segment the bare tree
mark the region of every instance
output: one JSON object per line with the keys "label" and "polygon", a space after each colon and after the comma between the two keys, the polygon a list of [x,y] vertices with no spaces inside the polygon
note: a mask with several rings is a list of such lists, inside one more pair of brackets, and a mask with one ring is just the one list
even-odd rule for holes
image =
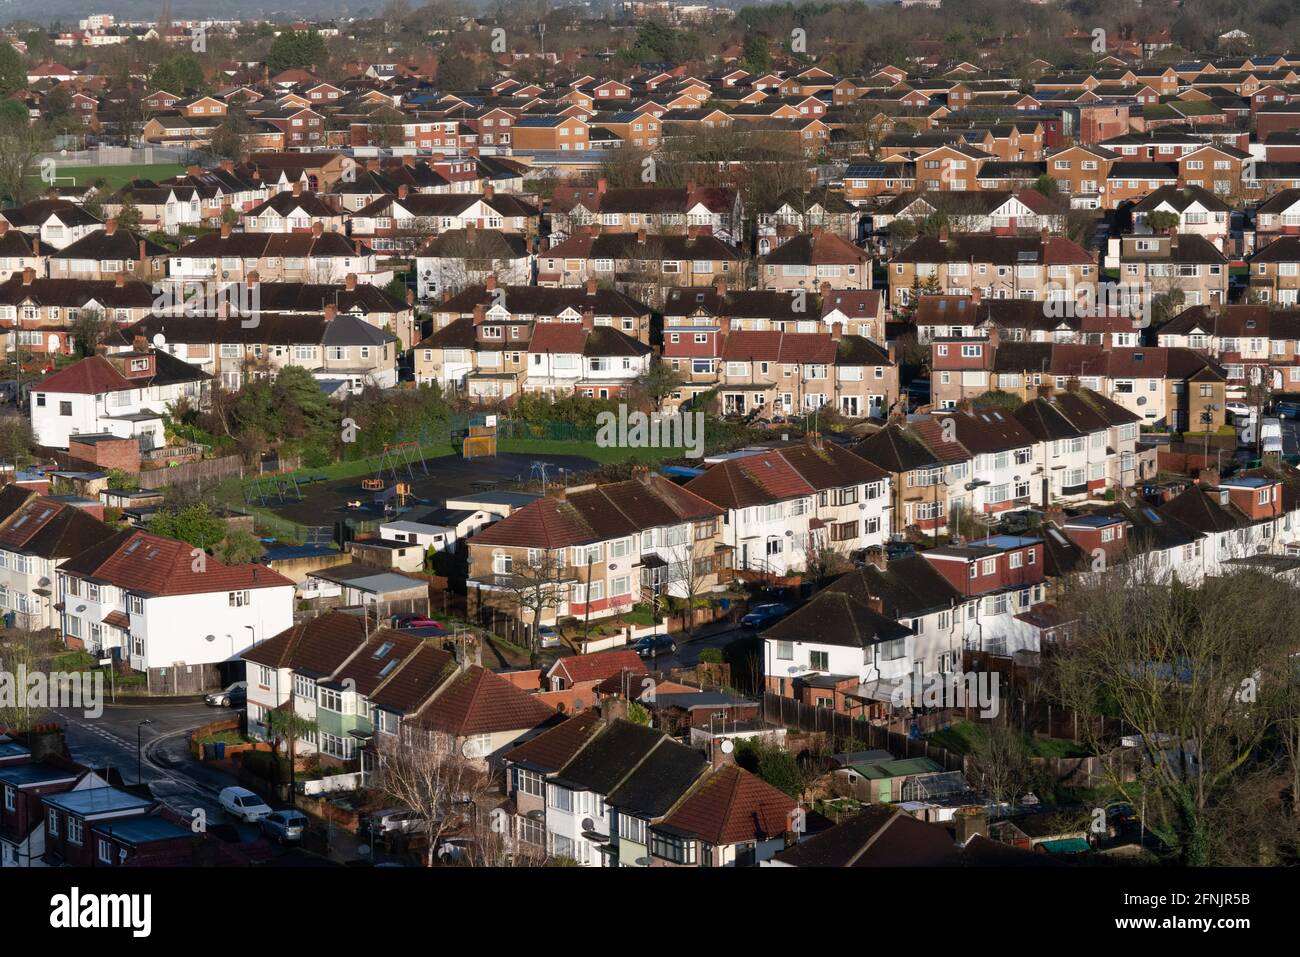
{"label": "bare tree", "polygon": [[566,594],[565,577],[566,567],[563,561],[564,549],[554,551],[541,551],[534,561],[513,563],[511,572],[497,578],[499,602],[504,605],[503,610],[523,621],[526,614],[531,620],[530,643],[540,650],[539,634],[544,613],[549,609],[556,609],[565,602]]}
{"label": "bare tree", "polygon": [[[1278,725],[1289,729],[1292,711],[1287,704],[1294,656],[1300,648],[1300,626],[1294,613],[1294,589],[1289,583],[1254,570],[1207,578],[1195,588],[1183,584],[1144,560],[1071,581],[1060,605],[1080,623],[1077,633],[1051,656],[1052,686],[1059,701],[1082,715],[1105,714],[1119,719],[1136,736],[1143,769],[1134,780],[1118,762],[1107,761],[1110,786],[1134,807],[1146,806],[1145,825],[1186,864],[1215,863],[1215,848],[1225,847],[1224,832],[1236,831],[1236,841],[1258,841],[1260,834],[1241,832],[1246,822],[1225,813],[1229,796],[1261,774],[1272,774],[1266,740]],[[1098,722],[1079,723],[1085,743],[1099,755],[1112,748]]]}
{"label": "bare tree", "polygon": [[1013,802],[1026,788],[1030,769],[1028,748],[1023,734],[1003,718],[980,728],[981,733],[972,750],[972,756],[977,780],[993,801],[999,804]]}
{"label": "bare tree", "polygon": [[403,724],[399,737],[387,738],[379,747],[375,787],[395,804],[413,813],[419,819],[422,835],[427,841],[425,864],[432,866],[445,836],[476,831],[477,807],[492,789],[491,779],[480,760],[467,754],[464,744],[453,735]]}

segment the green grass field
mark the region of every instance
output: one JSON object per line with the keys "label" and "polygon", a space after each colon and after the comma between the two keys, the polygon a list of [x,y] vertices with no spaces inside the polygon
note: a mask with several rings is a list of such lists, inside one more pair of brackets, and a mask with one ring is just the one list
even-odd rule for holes
{"label": "green grass field", "polygon": [[511,439],[499,441],[498,450],[505,453],[536,454],[562,454],[586,457],[598,463],[605,464],[635,460],[648,464],[681,457],[683,453],[682,448],[644,448],[632,449],[600,446],[594,441],[561,441],[545,439]]}
{"label": "green grass field", "polygon": [[[181,164],[167,163],[112,166],[56,166],[54,186],[81,185],[93,183],[102,178],[106,183],[108,192],[115,191],[132,179],[148,179],[156,181],[169,178],[184,172],[186,167]],[[38,173],[29,178],[42,189],[46,186],[41,180]]]}

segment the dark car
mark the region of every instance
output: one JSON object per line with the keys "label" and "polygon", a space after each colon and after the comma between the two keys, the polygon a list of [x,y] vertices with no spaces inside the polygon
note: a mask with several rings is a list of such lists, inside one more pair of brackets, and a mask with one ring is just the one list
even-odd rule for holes
{"label": "dark car", "polygon": [[1276,413],[1278,417],[1286,419],[1296,419],[1300,418],[1300,403],[1294,402],[1278,402],[1276,406]]}
{"label": "dark car", "polygon": [[741,626],[752,629],[761,629],[775,622],[790,612],[789,606],[778,603],[757,605],[741,618]]}
{"label": "dark car", "polygon": [[216,692],[209,693],[205,698],[205,703],[210,706],[238,708],[243,706],[246,702],[246,682],[234,682],[226,688]]}
{"label": "dark car", "polygon": [[676,646],[670,636],[657,634],[643,637],[631,646],[636,653],[643,658],[664,654],[671,654],[676,652]]}

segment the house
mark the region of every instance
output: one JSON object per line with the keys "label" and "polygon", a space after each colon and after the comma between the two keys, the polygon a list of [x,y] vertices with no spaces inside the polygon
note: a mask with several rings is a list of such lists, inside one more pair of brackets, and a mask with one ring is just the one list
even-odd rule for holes
{"label": "house", "polygon": [[849,290],[871,288],[871,255],[839,235],[815,225],[810,233],[793,235],[781,242],[758,263],[760,288],[785,291],[828,287]]}
{"label": "house", "polygon": [[634,604],[667,596],[690,599],[717,589],[730,575],[730,554],[718,541],[723,509],[689,490],[642,469],[629,481],[567,489],[563,501],[544,497],[523,507],[469,539],[469,572],[470,608],[489,614],[503,612],[518,619],[520,629],[553,623],[561,617],[601,618],[629,610]]}
{"label": "house", "polygon": [[1177,296],[1183,305],[1227,303],[1228,259],[1208,238],[1198,234],[1183,234],[1175,232],[1166,235],[1140,236],[1124,236],[1112,238],[1107,265],[1117,264],[1121,283],[1140,284],[1150,289],[1153,297]]}
{"label": "house", "polygon": [[107,866],[112,863],[112,844],[96,831],[105,825],[124,823],[143,817],[155,807],[155,801],[115,787],[103,786],[77,789],[43,796],[45,827],[43,862],[48,866],[65,866],[82,867]]}
{"label": "house", "polygon": [[169,405],[183,399],[198,405],[206,401],[211,376],[161,350],[148,348],[139,340],[130,352],[86,357],[33,385],[29,420],[38,443],[66,450],[71,436],[80,433],[106,433],[140,438],[142,452],[165,445],[163,421]]}
{"label": "house", "polygon": [[50,279],[113,280],[119,275],[142,282],[152,283],[165,277],[168,251],[162,246],[142,236],[138,236],[125,229],[119,230],[116,221],[110,219],[101,229],[88,234],[53,253],[48,261]]}
{"label": "house", "polygon": [[244,650],[287,627],[293,619],[293,582],[260,564],[227,565],[186,543],[128,528],[67,559],[57,570],[55,591],[61,605],[61,633],[68,647],[87,650],[99,657],[112,655],[139,672],[149,672],[152,681],[168,669],[233,661]]}
{"label": "house", "polygon": [[780,575],[804,569],[815,551],[826,547],[846,555],[854,550],[883,544],[889,495],[884,471],[837,446],[813,437],[810,445],[730,458],[711,466],[683,487],[728,511],[721,535],[737,570]]}
{"label": "house", "polygon": [[792,847],[776,854],[769,865],[787,867],[950,867],[959,865],[960,853],[946,829],[941,826],[914,818],[904,810],[894,807],[873,806],[862,809],[847,820],[809,837]]}
{"label": "house", "polygon": [[113,536],[113,530],[88,510],[62,500],[26,492],[26,501],[0,521],[0,613],[14,612],[14,626],[31,631],[60,627],[61,619],[56,593],[51,585],[62,563]]}
{"label": "house", "polygon": [[787,834],[794,829],[792,822],[797,805],[792,798],[741,768],[728,764],[713,771],[700,783],[658,824],[650,826],[650,866],[662,867],[683,866],[755,866],[769,860],[787,845]]}
{"label": "house", "polygon": [[620,649],[573,656],[563,657],[557,660],[546,673],[545,677],[552,691],[576,690],[590,693],[595,686],[614,675],[640,672],[644,668],[637,653],[629,649]]}
{"label": "house", "polygon": [[[72,791],[107,787],[108,783],[99,775],[61,759],[33,760],[29,750],[20,760],[4,762],[0,767],[0,788],[4,793],[4,800],[0,804],[0,868],[47,867],[44,857],[46,842],[46,814],[45,797]],[[4,744],[9,748],[21,748],[16,741],[6,738]]]}
{"label": "house", "polygon": [[472,222],[463,229],[453,229],[442,232],[416,253],[417,295],[422,300],[428,300],[445,292],[458,293],[466,286],[485,283],[490,275],[505,285],[526,285],[531,281],[533,258],[528,240],[521,235],[488,229],[480,230]]}
{"label": "house", "polygon": [[888,267],[890,303],[906,307],[920,288],[948,295],[966,295],[978,290],[982,298],[1050,300],[1052,291],[1059,291],[1068,299],[1073,299],[1077,285],[1095,283],[1098,273],[1094,257],[1068,239],[1043,233],[1036,237],[950,234],[942,227],[937,235],[920,237],[892,259]]}

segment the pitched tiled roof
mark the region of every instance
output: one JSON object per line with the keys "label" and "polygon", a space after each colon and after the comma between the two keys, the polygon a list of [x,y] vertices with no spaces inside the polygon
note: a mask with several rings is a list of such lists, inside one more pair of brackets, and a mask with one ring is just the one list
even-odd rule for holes
{"label": "pitched tiled roof", "polygon": [[547,673],[548,678],[560,673],[573,683],[602,680],[623,671],[636,672],[642,668],[642,662],[636,652],[629,649],[616,649],[594,653],[560,658]]}
{"label": "pitched tiled roof", "polygon": [[549,550],[597,541],[599,537],[572,504],[551,498],[542,498],[530,503],[499,522],[495,523],[474,536],[475,544],[518,546],[540,548]]}
{"label": "pitched tiled roof", "polygon": [[711,845],[728,845],[771,838],[783,833],[790,828],[790,815],[797,803],[787,795],[736,765],[728,765],[718,769],[706,779],[664,820],[664,824],[697,836]]}
{"label": "pitched tiled roof", "polygon": [[603,718],[597,710],[586,710],[560,723],[510,750],[503,756],[506,760],[548,773],[553,773],[565,765],[604,728]]}
{"label": "pitched tiled roof", "polygon": [[213,556],[207,556],[201,564],[195,562],[191,544],[137,530],[125,530],[65,562],[61,570],[81,577],[109,583],[124,590],[149,596],[183,595],[287,586],[294,586],[291,580],[260,564],[226,565]]}
{"label": "pitched tiled roof", "polygon": [[248,650],[243,656],[246,661],[274,668],[288,668],[318,677],[329,675],[365,642],[366,623],[362,617],[339,611],[331,611],[323,615],[298,623]]}
{"label": "pitched tiled roof", "polygon": [[420,709],[417,720],[420,726],[460,736],[535,728],[555,718],[556,713],[533,696],[481,666],[471,666],[456,677],[426,705]]}

